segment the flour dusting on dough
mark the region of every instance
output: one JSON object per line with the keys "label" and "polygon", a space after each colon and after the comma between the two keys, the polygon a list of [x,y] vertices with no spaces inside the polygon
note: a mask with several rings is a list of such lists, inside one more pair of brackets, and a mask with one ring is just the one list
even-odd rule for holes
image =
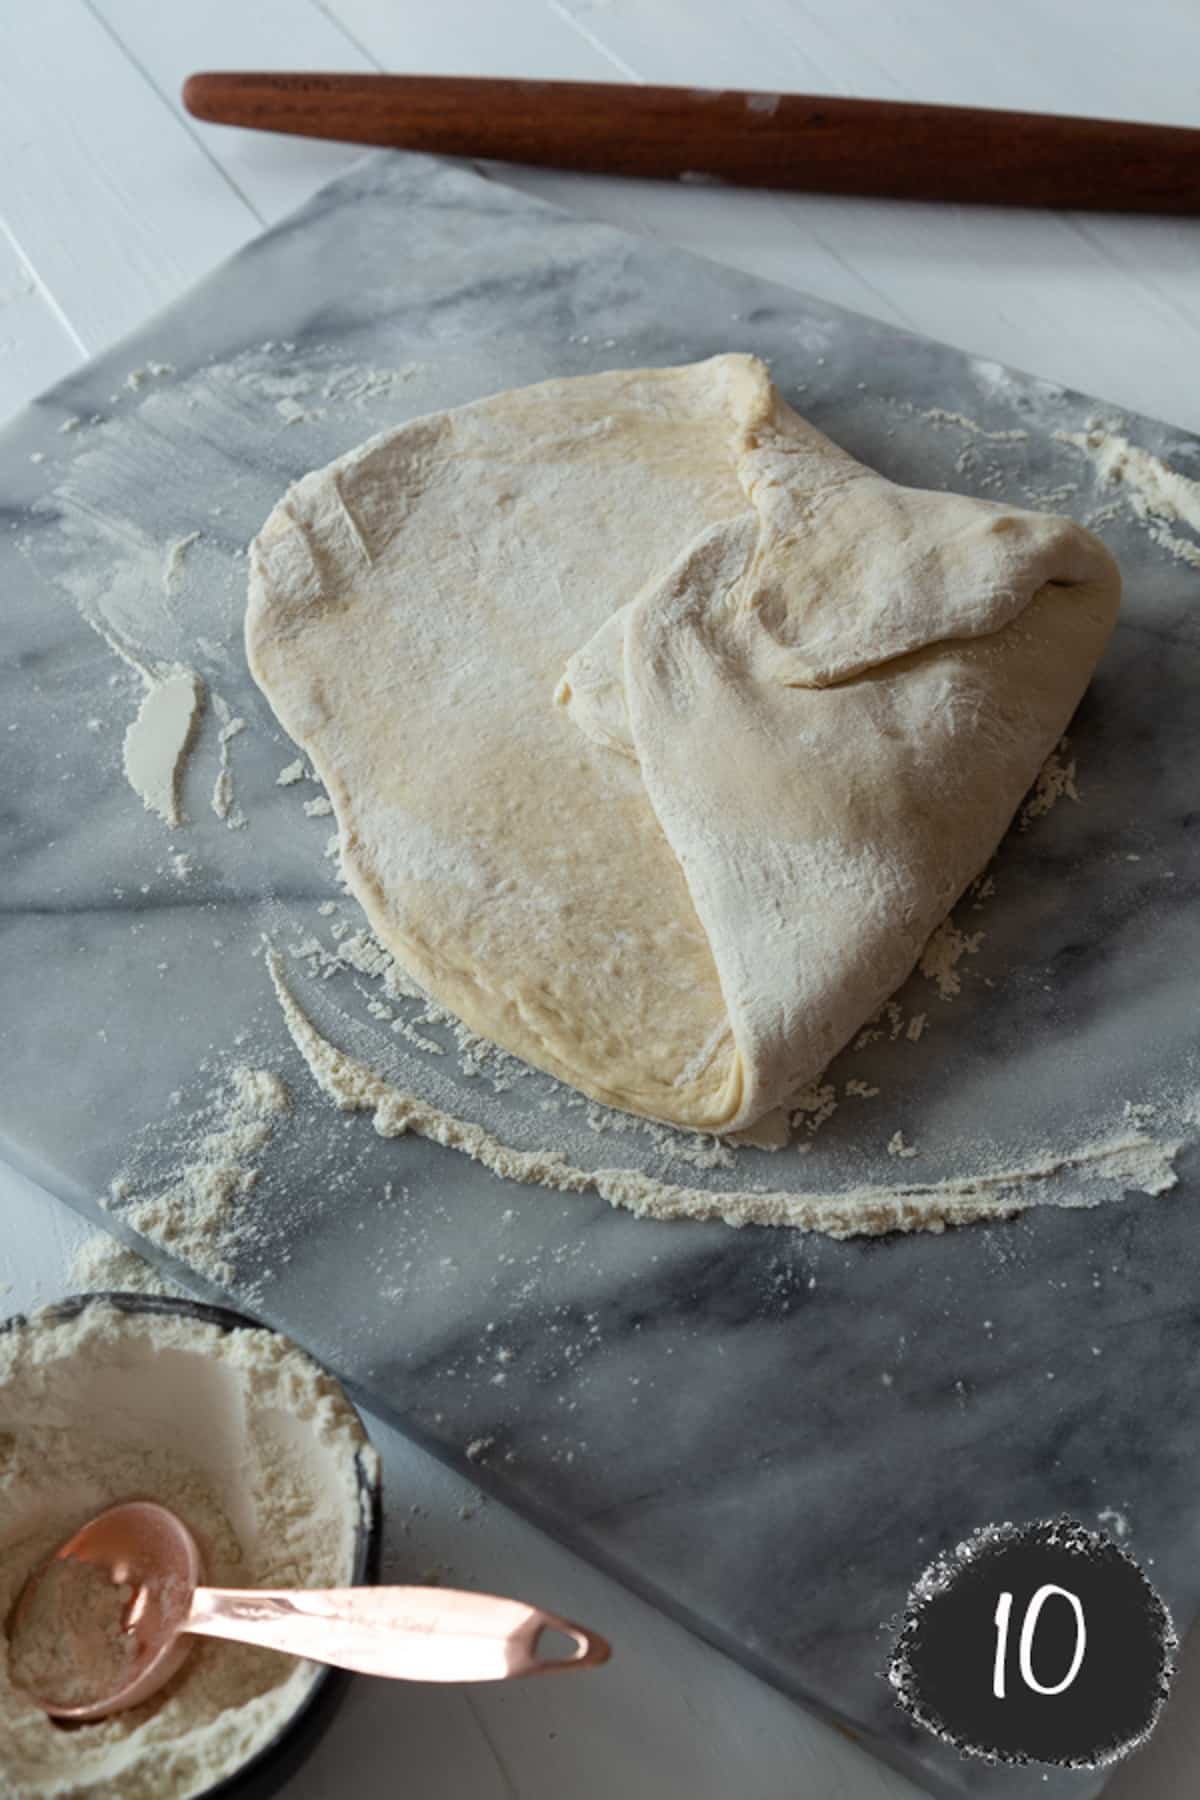
{"label": "flour dusting on dough", "polygon": [[[372,1019],[388,1025],[391,1032],[427,1055],[445,1057],[448,1048],[417,1027],[423,1025],[443,1030],[452,1040],[458,1072],[469,1080],[485,1080],[493,1093],[501,1096],[538,1073],[497,1044],[480,1036],[423,992],[366,926],[338,938],[331,949],[311,935],[289,946],[290,954],[303,962],[311,979],[324,981],[350,969],[377,985],[374,991],[355,983]],[[554,1092],[539,1101],[542,1112],[580,1118],[592,1134],[647,1139],[667,1162],[704,1170],[734,1167],[736,1147],[748,1146],[773,1152],[788,1147],[788,1119],[782,1112],[768,1114],[746,1131],[721,1137],[683,1131],[593,1102],[571,1089],[556,1083]],[[404,1001],[419,1001],[422,1010],[412,1017],[400,1009]]]}
{"label": "flour dusting on dough", "polygon": [[[829,1112],[794,1099],[909,974],[916,949],[990,854],[1080,696],[1115,618],[1120,577],[1107,550],[1070,521],[892,484],[854,460],[788,407],[757,358],[729,354],[696,364],[556,379],[407,422],[302,478],[275,507],[251,547],[245,641],[250,669],[281,723],[336,800],[344,874],[377,933],[422,985],[482,1033],[596,1100],[662,1122],[724,1135],[783,1105],[807,1112],[810,1136]],[[575,575],[600,558],[601,585]],[[402,702],[386,674],[405,670]]]}

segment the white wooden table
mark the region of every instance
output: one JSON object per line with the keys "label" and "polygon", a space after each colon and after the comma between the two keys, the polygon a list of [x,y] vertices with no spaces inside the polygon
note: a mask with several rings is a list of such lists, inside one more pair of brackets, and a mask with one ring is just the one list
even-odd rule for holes
{"label": "white wooden table", "polygon": [[[0,7],[0,416],[105,347],[352,161],[357,151],[195,125],[178,106],[181,79],[195,68],[263,67],[527,75],[807,90],[1097,113],[1200,126],[1200,8],[1189,0],[886,0],[543,0],[40,0]],[[359,1682],[330,1737],[287,1791],[301,1800],[411,1796],[413,1800],[712,1800],[735,1790],[747,1799],[900,1800],[916,1790],[790,1704],[440,1468],[379,1425],[389,1490],[389,1564],[411,1578],[440,1565],[457,1581],[508,1588],[595,1623],[620,1649],[604,1675],[505,1691],[452,1692]],[[634,184],[521,171],[508,178],[544,196],[1200,431],[1200,223],[1098,216],[998,213]],[[0,1312],[63,1291],[67,1256],[84,1232],[60,1204],[0,1168]],[[1200,1652],[1185,1669],[1152,1746],[1116,1773],[1111,1800],[1183,1800],[1200,1784]]]}

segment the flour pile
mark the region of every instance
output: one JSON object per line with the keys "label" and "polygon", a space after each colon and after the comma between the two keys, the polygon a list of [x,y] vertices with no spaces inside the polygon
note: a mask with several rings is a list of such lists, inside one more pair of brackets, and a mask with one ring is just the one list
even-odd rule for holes
{"label": "flour pile", "polygon": [[73,1557],[56,1558],[20,1603],[10,1625],[10,1672],[14,1687],[63,1707],[86,1707],[119,1690],[133,1677],[138,1654],[138,1638],[126,1625],[135,1590],[128,1582],[116,1583],[104,1567]]}

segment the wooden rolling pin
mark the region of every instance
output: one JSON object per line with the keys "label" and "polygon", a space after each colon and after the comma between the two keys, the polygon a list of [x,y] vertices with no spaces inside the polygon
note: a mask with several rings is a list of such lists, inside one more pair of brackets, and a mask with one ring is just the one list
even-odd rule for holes
{"label": "wooden rolling pin", "polygon": [[598,173],[916,200],[1187,214],[1200,213],[1200,129],[890,101],[613,84],[408,76],[230,72],[194,74],[183,85],[183,104],[198,119],[276,132]]}

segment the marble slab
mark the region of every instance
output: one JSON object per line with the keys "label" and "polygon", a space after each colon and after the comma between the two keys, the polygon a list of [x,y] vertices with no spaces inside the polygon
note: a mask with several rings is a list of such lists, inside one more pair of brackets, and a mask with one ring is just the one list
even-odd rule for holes
{"label": "marble slab", "polygon": [[[1048,1146],[1076,1146],[1193,1085],[1200,920],[1194,771],[1200,725],[1200,580],[1055,431],[1080,432],[1097,402],[530,200],[472,173],[416,157],[370,158],[137,334],[35,403],[0,438],[0,734],[4,887],[0,903],[0,1153],[94,1219],[129,1230],[96,1202],[118,1175],[139,1195],[170,1185],[235,1061],[280,1072],[294,1103],[261,1156],[228,1280],[187,1279],[284,1327],[413,1436],[788,1692],[837,1719],[934,1792],[958,1796],[1094,1795],[1102,1777],[968,1763],[905,1723],[881,1678],[891,1621],[921,1566],[982,1523],[1066,1512],[1120,1526],[1186,1628],[1197,1610],[1200,1345],[1194,1148],[1183,1149],[1173,1190],[933,1234],[841,1242],[782,1230],[641,1222],[595,1198],[501,1183],[476,1163],[416,1137],[388,1140],[321,1101],[285,1030],[261,954],[269,937],[299,1001],[331,1039],[519,1147],[554,1142],[581,1167],[627,1166],[692,1186],[815,1189],[947,1177],[969,1144],[1020,1167]],[[315,786],[275,780],[292,755],[240,658],[245,545],[289,480],[394,421],[543,376],[693,359],[731,348],[767,355],[786,395],[853,452],[897,478],[1095,516],[1124,564],[1128,598],[1120,630],[1069,736],[1080,795],[1009,835],[993,866],[994,891],[963,902],[960,928],[982,933],[950,1001],[918,975],[898,997],[901,1023],[830,1070],[839,1107],[796,1151],[738,1150],[732,1167],[697,1168],[673,1135],[620,1130],[547,1079],[463,1060],[451,1032],[382,997],[367,973],[330,962],[354,909],[337,888]],[[158,665],[179,660],[200,671],[212,696],[183,783],[188,825],[172,832],[140,807],[121,775],[121,739],[142,687],[112,641]],[[1199,475],[1200,442],[1136,417],[1129,438]],[[238,829],[209,805],[221,758],[219,698],[247,726],[226,742]],[[898,1128],[919,1154],[901,1165],[885,1146]]]}

